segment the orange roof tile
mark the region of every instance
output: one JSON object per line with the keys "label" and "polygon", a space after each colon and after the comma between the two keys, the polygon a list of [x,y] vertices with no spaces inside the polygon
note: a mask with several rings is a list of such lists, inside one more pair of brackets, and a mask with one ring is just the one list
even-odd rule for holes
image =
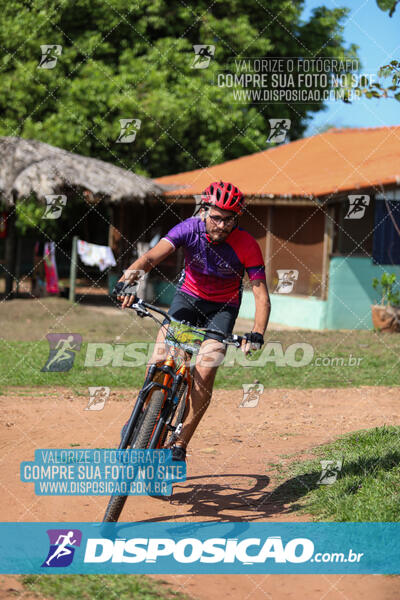
{"label": "orange roof tile", "polygon": [[292,197],[315,197],[341,191],[355,190],[377,185],[400,184],[400,125],[390,127],[350,129],[331,129],[326,132],[223,163],[215,166],[158,178],[156,182],[161,184],[176,185],[167,195],[188,195],[199,194],[214,180],[232,181],[246,195]]}

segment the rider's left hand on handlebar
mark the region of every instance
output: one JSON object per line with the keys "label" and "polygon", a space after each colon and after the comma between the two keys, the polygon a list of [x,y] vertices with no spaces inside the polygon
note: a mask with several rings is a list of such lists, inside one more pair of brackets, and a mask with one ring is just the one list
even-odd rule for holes
{"label": "rider's left hand on handlebar", "polygon": [[246,338],[242,340],[241,349],[246,355],[252,351],[256,351],[260,349],[264,343],[264,340],[262,334],[255,332],[245,333],[244,338]]}
{"label": "rider's left hand on handlebar", "polygon": [[246,342],[246,341],[244,338],[241,343],[241,349],[247,357],[247,354],[252,350],[250,342]]}

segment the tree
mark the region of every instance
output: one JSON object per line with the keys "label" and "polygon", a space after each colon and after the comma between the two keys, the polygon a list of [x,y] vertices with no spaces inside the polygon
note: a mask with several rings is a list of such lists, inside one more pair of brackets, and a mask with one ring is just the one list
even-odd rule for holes
{"label": "tree", "polygon": [[[0,16],[0,42],[7,52],[3,54],[0,134],[34,138],[82,154],[100,158],[147,175],[156,176],[203,167],[264,149],[269,131],[268,118],[291,118],[290,139],[298,139],[304,132],[311,114],[323,108],[323,102],[293,105],[277,104],[234,103],[230,93],[214,83],[219,72],[226,67],[230,58],[238,56],[265,57],[319,57],[356,58],[356,46],[344,47],[342,22],[349,9],[316,8],[307,23],[300,19],[304,0],[232,0],[200,1],[185,4],[177,0],[143,0],[133,3],[126,0],[31,0],[15,0],[4,4]],[[215,53],[206,69],[192,68],[195,44],[215,45]],[[119,119],[130,119],[142,121],[136,124],[136,140],[132,143],[116,143],[120,130]],[[54,69],[38,68],[41,53],[40,45],[61,45]]]}
{"label": "tree", "polygon": [[[363,95],[367,98],[393,98],[400,102],[400,61],[393,60],[388,64],[383,66],[379,69],[377,74],[379,78],[383,78],[390,79],[390,84],[385,87],[382,82],[369,82],[367,78],[362,78],[359,85],[354,88],[355,93],[359,95]],[[392,17],[400,0],[377,0],[377,4],[380,9],[384,11],[389,11],[389,16]],[[349,84],[347,97],[345,97],[345,101],[349,101],[348,99],[351,88]]]}

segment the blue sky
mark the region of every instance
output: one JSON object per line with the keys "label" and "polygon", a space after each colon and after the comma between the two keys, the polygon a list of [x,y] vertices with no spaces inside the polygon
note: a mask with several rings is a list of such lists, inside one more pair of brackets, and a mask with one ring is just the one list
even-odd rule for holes
{"label": "blue sky", "polygon": [[[308,19],[313,9],[319,6],[325,6],[330,9],[341,7],[346,7],[351,10],[343,23],[344,29],[343,35],[346,47],[353,43],[359,45],[358,54],[361,61],[363,73],[375,73],[380,66],[387,64],[393,59],[400,60],[400,4],[391,19],[388,12],[384,12],[379,9],[375,0],[306,0],[302,18]],[[307,136],[317,133],[318,129],[327,124],[338,127],[348,126],[361,127],[377,127],[391,125],[400,125],[400,102],[393,99],[358,99],[348,106],[341,101],[329,103],[327,110],[317,113],[311,120],[306,133]]]}

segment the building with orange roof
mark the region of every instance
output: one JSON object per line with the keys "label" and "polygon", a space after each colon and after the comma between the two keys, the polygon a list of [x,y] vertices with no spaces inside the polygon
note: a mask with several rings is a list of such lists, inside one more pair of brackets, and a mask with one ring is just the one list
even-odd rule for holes
{"label": "building with orange roof", "polygon": [[[332,129],[317,135],[288,143],[217,165],[159,178],[156,182],[170,187],[164,198],[170,208],[169,225],[193,215],[196,198],[213,180],[232,181],[246,195],[247,209],[239,224],[256,238],[265,256],[267,279],[272,296],[271,322],[313,329],[368,329],[372,328],[371,307],[377,297],[371,281],[385,272],[395,272],[400,280],[400,126],[362,129]],[[252,318],[254,312],[253,293],[245,288],[239,316]],[[298,279],[293,279],[290,294],[279,281],[278,272],[298,272]]]}

